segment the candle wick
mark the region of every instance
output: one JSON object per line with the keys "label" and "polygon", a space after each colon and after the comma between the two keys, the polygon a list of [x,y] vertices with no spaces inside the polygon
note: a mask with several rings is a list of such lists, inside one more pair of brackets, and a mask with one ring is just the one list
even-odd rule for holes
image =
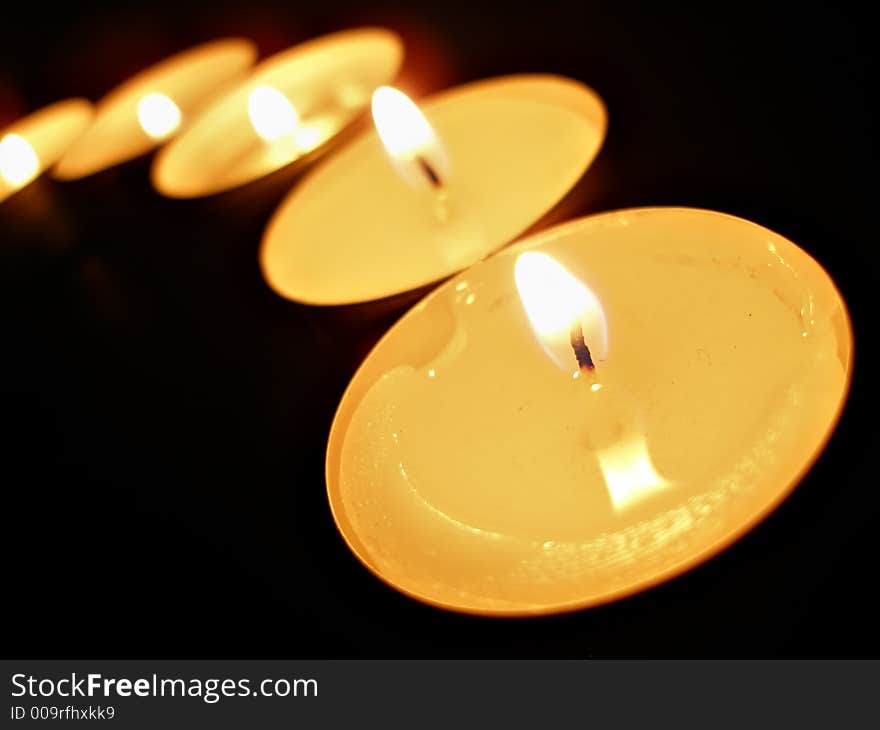
{"label": "candle wick", "polygon": [[586,371],[591,373],[596,369],[590,352],[586,344],[584,337],[581,322],[575,321],[570,330],[570,342],[578,364],[579,370],[582,372]]}
{"label": "candle wick", "polygon": [[425,157],[417,154],[415,161],[426,175],[432,187],[436,189],[443,189],[443,183],[441,178],[433,166],[428,161]]}

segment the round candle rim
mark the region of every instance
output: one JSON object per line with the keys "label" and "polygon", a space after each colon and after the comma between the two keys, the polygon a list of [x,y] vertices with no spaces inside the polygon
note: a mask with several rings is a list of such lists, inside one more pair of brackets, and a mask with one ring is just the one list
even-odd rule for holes
{"label": "round candle rim", "polygon": [[179,67],[206,54],[218,52],[239,52],[248,62],[247,68],[256,60],[258,53],[257,45],[248,38],[237,36],[231,36],[215,39],[198,44],[172,54],[137,72],[110,90],[95,103],[98,116],[145,82],[149,81]]}
{"label": "round candle rim", "polygon": [[[581,170],[572,182],[552,205],[508,238],[485,252],[481,261],[515,244],[518,239],[531,233],[543,221],[554,214],[585,178],[604,147],[608,128],[608,112],[606,104],[598,92],[580,80],[560,74],[548,73],[516,73],[489,77],[468,82],[444,89],[417,100],[419,107],[430,113],[432,105],[445,103],[449,97],[466,96],[477,93],[484,93],[487,86],[492,94],[502,93],[507,88],[545,82],[569,88],[577,92],[580,105],[562,103],[558,105],[579,113],[587,104],[598,114],[598,143],[592,154],[584,159]],[[445,282],[465,269],[454,269],[414,283],[406,289],[391,291],[370,299],[354,298],[328,300],[299,294],[294,298],[274,286],[267,260],[270,233],[274,230],[280,217],[297,195],[323,167],[318,165],[284,197],[273,212],[264,229],[258,253],[260,268],[264,279],[277,294],[285,299],[309,306],[324,307],[349,307],[384,301]],[[363,130],[338,152],[342,155],[376,133],[374,127]],[[542,97],[536,95],[536,99],[543,101]]]}
{"label": "round candle rim", "polygon": [[53,102],[34,111],[12,122],[0,131],[0,140],[8,134],[19,134],[27,140],[28,136],[43,127],[58,122],[60,114],[69,117],[73,121],[79,121],[80,128],[67,142],[65,150],[51,158],[44,159],[36,150],[39,164],[36,174],[24,183],[10,190],[4,195],[0,195],[0,202],[6,200],[30,185],[47,172],[73,145],[85,133],[95,116],[95,108],[91,101],[83,97],[71,97]]}
{"label": "round candle rim", "polygon": [[94,112],[94,103],[83,97],[71,97],[55,101],[16,119],[4,127],[0,129],[0,137],[11,133],[26,134],[28,129],[46,123],[44,117],[53,116],[59,113],[65,107],[71,107],[71,111],[78,109],[92,116]]}
{"label": "round candle rim", "polygon": [[[110,90],[94,104],[94,112],[90,125],[76,142],[88,141],[88,136],[94,128],[120,105],[139,95],[139,88],[164,75],[170,70],[177,70],[181,62],[188,63],[210,53],[235,54],[240,56],[242,61],[240,72],[246,72],[254,63],[258,55],[257,45],[250,39],[236,36],[215,39],[195,45],[166,57],[139,71]],[[76,148],[72,145],[55,166],[51,173],[54,178],[65,181],[79,180],[107,169],[102,167],[84,172],[74,167],[74,174],[66,174],[62,164],[70,152]],[[112,163],[110,167],[144,155],[169,141],[166,137],[153,140],[151,145],[133,157],[124,157]],[[172,137],[180,134],[179,129]]]}
{"label": "round candle rim", "polygon": [[255,178],[203,192],[183,192],[167,187],[167,181],[160,181],[159,169],[176,153],[180,154],[194,135],[204,133],[204,121],[220,111],[227,104],[231,104],[237,95],[262,82],[288,65],[300,65],[309,60],[309,56],[325,51],[325,47],[359,38],[370,39],[380,38],[392,48],[395,55],[393,72],[388,82],[393,81],[399,74],[405,58],[405,47],[402,39],[395,31],[379,26],[364,26],[330,33],[312,38],[282,50],[264,59],[254,66],[246,77],[225,90],[209,102],[196,118],[158,153],[150,167],[150,180],[155,190],[165,197],[183,200],[215,196],[243,187],[282,169],[310,161],[325,151],[348,128],[360,118],[368,107],[367,103],[331,135],[318,146]]}
{"label": "round candle rim", "polygon": [[[304,56],[309,56],[326,46],[334,45],[342,41],[349,41],[360,36],[370,36],[381,37],[390,44],[399,55],[398,62],[398,69],[402,65],[405,49],[402,37],[391,29],[380,26],[359,26],[316,36],[286,48],[260,61],[252,70],[248,77],[227,92],[224,96],[233,94],[242,86],[252,83],[259,84],[269,74],[281,67],[294,62],[301,63]],[[223,99],[217,99],[218,104]]]}
{"label": "round candle rim", "polygon": [[[726,218],[743,223],[784,240],[799,250],[824,274],[841,309],[848,338],[848,354],[844,384],[833,415],[809,456],[788,483],[760,509],[746,520],[727,529],[709,544],[691,555],[630,584],[596,594],[588,598],[534,606],[491,608],[448,603],[407,587],[379,572],[352,542],[340,523],[341,504],[337,506],[331,490],[331,443],[338,428],[342,410],[359,376],[369,360],[399,328],[405,326],[416,308],[426,307],[455,281],[473,267],[455,274],[414,304],[376,343],[364,357],[343,393],[332,419],[325,456],[325,483],[328,502],[335,526],[349,549],[363,566],[384,583],[399,592],[424,604],[461,614],[505,618],[522,618],[562,614],[603,605],[643,592],[682,575],[706,562],[752,531],[783,503],[797,487],[824,451],[838,424],[847,402],[851,387],[854,365],[855,338],[850,315],[844,298],[834,280],[823,266],[808,252],[786,237],[762,225],[735,215],[708,209],[683,206],[644,206],[616,209],[581,217],[541,231],[504,248],[505,253],[521,248],[531,248],[542,245],[546,239],[554,238],[580,226],[587,220],[594,221],[619,215],[664,212],[695,213]],[[474,265],[488,262],[490,256]]]}
{"label": "round candle rim", "polygon": [[[607,106],[599,93],[583,81],[566,75],[548,72],[524,72],[497,75],[473,80],[442,89],[416,100],[419,108],[428,108],[435,103],[444,101],[449,97],[485,92],[484,87],[488,87],[493,95],[503,91],[506,86],[514,87],[549,82],[555,85],[569,87],[593,103],[600,114],[601,138],[597,153],[603,146],[607,132],[608,120]],[[559,105],[574,108],[570,105],[563,103]]]}

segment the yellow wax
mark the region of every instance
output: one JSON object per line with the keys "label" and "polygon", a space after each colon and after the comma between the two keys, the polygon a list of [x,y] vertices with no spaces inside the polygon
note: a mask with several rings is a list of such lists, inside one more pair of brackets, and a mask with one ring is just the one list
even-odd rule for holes
{"label": "yellow wax", "polygon": [[[588,606],[635,592],[679,573],[713,555],[750,528],[786,497],[819,453],[834,427],[847,392],[851,373],[852,337],[846,307],[830,278],[810,256],[783,237],[745,220],[710,211],[656,208],[612,212],[578,220],[541,233],[465,271],[428,296],[389,331],[355,374],[334,419],[327,452],[327,493],[336,523],[353,552],[377,576],[408,595],[449,609],[497,615],[545,613]],[[514,282],[517,257],[528,250],[549,254],[601,301],[607,325],[607,345],[591,376],[563,363],[533,329]]]}
{"label": "yellow wax", "polygon": [[84,99],[68,99],[48,106],[20,120],[0,132],[0,201],[4,200],[18,190],[26,186],[60,158],[75,139],[81,135],[92,117],[92,105]]}
{"label": "yellow wax", "polygon": [[254,63],[257,48],[250,41],[243,39],[223,39],[201,45],[175,55],[136,75],[106,95],[97,105],[94,123],[60,161],[54,172],[57,178],[70,180],[84,177],[144,154],[176,134],[210,98],[243,74]]}
{"label": "yellow wax", "polygon": [[396,76],[403,59],[403,44],[395,34],[384,29],[367,28],[341,32],[319,38],[277,54],[258,65],[248,79],[212,104],[189,129],[157,156],[152,169],[153,184],[160,193],[173,198],[188,198],[214,194],[255,180],[298,160],[311,157],[311,153],[321,148],[363,112],[375,88],[390,81]]}
{"label": "yellow wax", "polygon": [[265,230],[260,262],[268,284],[284,297],[311,304],[346,304],[374,300],[415,289],[453,274],[503,246],[543,217],[578,181],[599,150],[605,134],[606,116],[602,102],[591,90],[576,81],[554,76],[510,76],[482,81],[443,92],[420,105],[449,157],[450,173],[442,193],[410,187],[397,171],[374,128],[313,171],[284,201]]}

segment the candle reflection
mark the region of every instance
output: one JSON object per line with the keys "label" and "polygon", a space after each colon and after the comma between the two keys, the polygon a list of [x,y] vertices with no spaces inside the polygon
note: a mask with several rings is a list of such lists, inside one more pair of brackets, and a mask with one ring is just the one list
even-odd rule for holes
{"label": "candle reflection", "polygon": [[653,466],[643,436],[633,434],[632,436],[597,452],[597,456],[608,493],[615,511],[620,512],[641,502],[653,495],[669,487],[670,483],[657,473]]}

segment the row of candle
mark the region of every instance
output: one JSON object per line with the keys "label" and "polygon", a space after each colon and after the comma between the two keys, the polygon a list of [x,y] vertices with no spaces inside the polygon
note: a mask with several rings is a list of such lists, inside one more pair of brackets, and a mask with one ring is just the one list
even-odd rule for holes
{"label": "row of candle", "polygon": [[[14,152],[11,147],[0,159],[0,173],[10,193],[52,165],[55,178],[73,181],[131,159],[171,141],[175,143],[156,160],[153,175],[157,190],[172,197],[191,197],[214,193],[248,182],[283,166],[326,144],[365,107],[374,88],[395,78],[403,58],[402,44],[396,34],[379,29],[359,29],[326,36],[281,52],[253,67],[258,53],[252,41],[236,38],[216,40],[182,52],[140,73],[110,92],[93,107],[80,99],[47,108],[12,126],[5,135],[31,147],[27,153]],[[52,147],[45,146],[46,129],[55,133],[63,121],[68,135]]]}
{"label": "row of candle", "polygon": [[[551,76],[517,76],[494,79],[446,91],[424,104],[443,141],[407,96],[383,85],[392,81],[402,65],[403,47],[397,35],[382,29],[358,29],[320,38],[272,56],[247,73],[256,56],[252,43],[237,38],[217,41],[183,52],[130,79],[99,102],[91,121],[87,102],[75,99],[45,109],[10,129],[0,150],[0,171],[12,187],[20,187],[56,161],[52,174],[61,180],[76,180],[164,145],[153,161],[151,175],[156,190],[169,197],[186,198],[218,193],[246,183],[287,165],[307,163],[322,153],[371,101],[379,133],[365,134],[313,174],[283,203],[267,229],[260,260],[267,280],[282,296],[313,304],[343,304],[373,300],[412,290],[451,275],[507,243],[550,210],[582,175],[600,147],[606,127],[603,103],[590,89],[570,79]],[[327,215],[327,211],[346,211],[346,215]]]}
{"label": "row of candle", "polygon": [[335,34],[277,54],[241,78],[256,58],[252,44],[236,40],[216,42],[182,54],[135,78],[99,103],[91,123],[88,104],[76,100],[53,106],[18,125],[0,141],[0,172],[14,188],[60,158],[53,174],[71,180],[143,152],[182,131],[152,162],[152,183],[165,196],[190,197],[220,192],[287,165],[313,160],[370,103],[375,125],[310,172],[282,203],[266,229],[259,256],[266,281],[282,296],[313,305],[365,303],[451,278],[422,300],[387,333],[355,374],[336,413],[327,446],[327,493],[336,523],[353,552],[384,581],[410,595],[445,608],[496,615],[544,613],[592,605],[662,581],[709,557],[749,529],[790,492],[829,438],[846,396],[852,365],[852,335],[844,302],[822,267],[790,241],[753,223],[712,211],[678,208],[647,208],[600,214],[554,227],[496,253],[553,208],[581,177],[601,147],[607,121],[599,96],[577,81],[554,76],[511,76],[448,90],[418,106],[390,86],[403,61],[402,43],[389,31],[368,29]]}

